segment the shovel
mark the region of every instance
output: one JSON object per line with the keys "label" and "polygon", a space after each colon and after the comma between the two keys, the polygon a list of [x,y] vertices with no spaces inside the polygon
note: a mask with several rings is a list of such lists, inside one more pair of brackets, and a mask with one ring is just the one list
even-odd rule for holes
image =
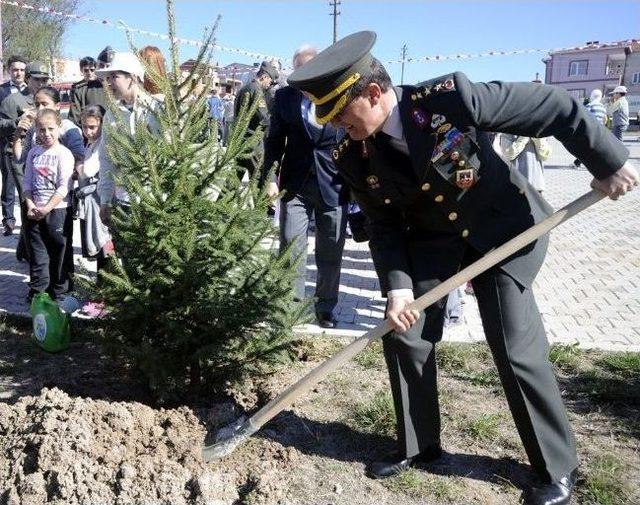
{"label": "shovel", "polygon": [[[218,433],[215,443],[203,448],[203,459],[208,462],[228,455],[237,447],[258,431],[262,426],[312,388],[329,374],[356,356],[370,343],[381,338],[392,330],[390,322],[387,319],[352,342],[269,402],[248,419],[241,418],[231,425],[221,429]],[[454,290],[536,240],[563,222],[604,198],[605,194],[596,190],[591,190],[545,219],[484,256],[411,303],[408,308],[421,311]]]}

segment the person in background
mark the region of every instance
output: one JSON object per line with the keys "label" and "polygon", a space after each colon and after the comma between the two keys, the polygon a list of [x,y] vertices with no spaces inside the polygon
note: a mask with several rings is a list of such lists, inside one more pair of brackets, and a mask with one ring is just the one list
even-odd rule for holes
{"label": "person in background", "polygon": [[[287,86],[276,91],[267,136],[265,140],[265,157],[262,173],[262,181],[267,183],[266,188],[268,196],[275,199],[281,191],[285,191],[280,202],[280,252],[287,250],[293,244],[292,253],[297,262],[297,276],[294,282],[294,292],[297,300],[305,299],[306,262],[309,225],[311,218],[315,216],[315,260],[317,268],[317,278],[314,304],[317,323],[324,328],[333,328],[337,325],[334,311],[337,306],[342,257],[345,240],[348,195],[342,179],[337,173],[332,154],[333,148],[340,137],[338,130],[331,125],[319,125],[315,120],[315,105],[297,89]],[[295,51],[292,62],[294,70],[309,61],[318,53],[314,47],[304,45]],[[271,180],[265,181],[275,163],[276,169]]]}
{"label": "person in background", "polygon": [[612,100],[607,110],[607,114],[612,118],[613,132],[614,136],[621,141],[623,140],[623,134],[627,129],[629,125],[629,106],[626,98],[627,90],[626,86],[618,86],[610,93]]}
{"label": "person in background", "polygon": [[146,46],[139,51],[139,55],[142,61],[151,69],[151,73],[145,69],[145,72],[143,82],[143,88],[147,93],[158,100],[163,101],[164,99],[164,94],[161,88],[157,82],[157,78],[165,78],[167,74],[165,58],[159,48],[155,46]]}
{"label": "person in background", "polygon": [[106,104],[102,82],[96,76],[97,61],[88,55],[80,60],[79,65],[83,75],[83,79],[73,84],[71,91],[71,103],[69,111],[69,119],[78,126],[80,126],[80,115],[83,108],[89,105],[99,105],[104,111]]}
{"label": "person in background", "polygon": [[219,91],[217,86],[214,86],[211,90],[211,94],[208,100],[208,105],[211,128],[215,125],[218,136],[218,139],[221,139],[223,134],[224,106],[222,99],[218,95]]}
{"label": "person in background", "polygon": [[96,70],[102,70],[108,68],[112,61],[115,54],[115,50],[110,46],[106,46],[99,54],[97,58],[97,63]]}
{"label": "person in background", "polygon": [[543,171],[544,169],[544,162],[551,156],[551,149],[547,140],[543,138],[535,138],[504,133],[497,133],[494,141],[499,150],[498,153],[509,162],[510,168],[522,174],[529,184],[540,193],[544,192],[545,184]]}
{"label": "person in background", "polygon": [[[5,152],[5,146],[1,145],[6,141],[3,137],[0,141],[0,167],[2,188],[0,197],[2,212],[3,235],[8,236],[13,234],[15,223],[14,211],[16,186],[11,171],[11,164],[6,162],[6,157],[1,154]],[[0,104],[8,96],[14,93],[20,93],[24,91],[27,86],[26,79],[26,70],[27,60],[21,56],[15,55],[9,58],[7,62],[10,78],[8,81],[0,85]]]}
{"label": "person in background", "polygon": [[[77,179],[77,168],[84,162],[84,148],[82,134],[80,130],[74,123],[67,119],[62,119],[59,131],[59,143],[69,149],[74,157],[74,169],[73,180]],[[29,151],[37,142],[37,132],[30,118],[25,117],[18,123],[13,145],[13,156],[19,164],[24,164]],[[59,110],[60,94],[58,90],[50,86],[46,86],[39,89],[34,97],[34,105],[36,113],[44,109]],[[73,279],[74,270],[72,240],[68,240],[65,258],[67,275],[69,282],[69,291],[73,290],[74,286]]]}
{"label": "person in background", "polygon": [[[48,68],[43,62],[31,62],[26,66],[27,86],[21,91],[10,94],[0,104],[0,143],[2,147],[3,162],[5,167],[9,167],[18,195],[21,210],[22,224],[26,219],[26,208],[24,204],[23,190],[24,164],[14,157],[12,149],[14,137],[18,123],[23,119],[27,119],[31,122],[35,119],[34,95],[40,88],[48,83],[50,77]],[[29,252],[25,234],[21,231],[20,239],[16,251],[18,261],[28,260]]]}
{"label": "person in background", "polygon": [[[600,124],[605,125],[607,117],[606,107],[602,104],[601,100],[603,95],[601,90],[597,89],[591,91],[590,97],[586,99],[585,107],[588,109],[591,114]],[[577,168],[581,166],[581,161],[578,159],[574,159],[574,166]]]}
{"label": "person in background", "polygon": [[222,97],[224,109],[223,124],[223,140],[222,138],[223,145],[227,145],[232,125],[233,125],[234,117],[235,101],[236,97],[233,92],[233,88],[230,84],[225,87],[226,92]]}
{"label": "person in background", "polygon": [[[102,124],[103,116],[99,106],[88,106],[83,111],[81,115],[83,133],[85,140],[85,147],[84,162],[80,167],[78,173],[78,186],[75,195],[78,205],[78,216],[80,220],[81,243],[83,257],[96,260],[97,270],[97,282],[100,283],[100,271],[108,267],[109,262],[114,253],[113,242],[107,226],[100,220],[100,203],[97,191],[97,186],[100,170],[100,154],[102,138]],[[82,306],[82,313],[92,317],[98,317],[104,313],[104,303],[100,301],[89,301]]]}
{"label": "person in background", "polygon": [[[234,116],[237,121],[241,108],[250,106],[257,101],[258,106],[249,120],[247,131],[247,136],[250,137],[254,132],[260,128],[266,130],[269,123],[269,114],[266,100],[265,93],[277,80],[279,76],[277,69],[271,64],[267,62],[263,62],[253,80],[244,86],[239,90],[235,101],[234,110]],[[264,154],[264,145],[262,140],[255,145],[251,158],[239,160],[238,165],[252,176],[255,172],[261,168]],[[245,174],[240,173],[240,179]]]}
{"label": "person in background", "polygon": [[39,143],[28,152],[24,180],[24,194],[27,211],[26,231],[30,250],[30,262],[29,301],[37,293],[47,292],[53,300],[60,300],[68,290],[68,281],[65,258],[67,242],[72,240],[72,229],[71,194],[74,159],[70,151],[59,143],[59,137],[61,121],[59,111],[52,109],[43,109],[38,112],[35,123]]}
{"label": "person in background", "polygon": [[160,102],[149,95],[143,88],[144,68],[135,54],[116,52],[108,68],[96,71],[104,79],[116,101],[116,111],[108,110],[104,116],[103,123],[102,141],[98,147],[100,154],[100,171],[97,186],[97,190],[100,203],[100,219],[109,226],[112,205],[129,206],[129,196],[124,188],[116,184],[116,176],[118,169],[109,158],[106,148],[109,138],[109,128],[115,128],[120,124],[114,114],[118,114],[121,121],[128,126],[129,132],[133,134],[137,125],[142,121],[153,131],[158,132],[159,126],[154,113]]}

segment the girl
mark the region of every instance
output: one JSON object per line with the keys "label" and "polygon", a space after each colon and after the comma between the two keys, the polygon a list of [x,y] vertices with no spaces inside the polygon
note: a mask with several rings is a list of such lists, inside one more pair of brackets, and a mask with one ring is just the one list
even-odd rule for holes
{"label": "girl", "polygon": [[[75,193],[78,206],[78,216],[80,220],[80,225],[83,257],[96,259],[99,283],[99,271],[107,266],[110,258],[114,253],[113,243],[107,227],[100,219],[100,202],[96,191],[99,174],[102,136],[102,112],[100,107],[95,105],[85,107],[80,115],[85,142],[84,164],[79,167],[78,176],[78,188]],[[100,302],[88,302],[83,307],[82,312],[93,317],[99,317],[104,311],[104,304]]]}
{"label": "girl", "polygon": [[24,183],[24,193],[27,211],[26,233],[30,251],[30,282],[29,301],[36,293],[47,292],[54,299],[61,299],[63,294],[68,291],[68,273],[65,260],[66,243],[72,240],[71,192],[73,181],[74,159],[72,153],[59,142],[61,120],[58,110],[43,109],[38,112],[35,121],[35,129],[38,143],[27,153]]}

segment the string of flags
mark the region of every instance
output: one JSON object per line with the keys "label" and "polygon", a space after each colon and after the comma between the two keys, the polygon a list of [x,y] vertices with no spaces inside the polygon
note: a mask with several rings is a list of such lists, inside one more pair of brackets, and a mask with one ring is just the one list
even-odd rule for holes
{"label": "string of flags", "polygon": [[[411,58],[411,57],[388,61],[387,64],[417,63],[471,59],[484,57],[514,55],[538,53],[548,53],[575,50],[612,47],[640,43],[636,38],[624,41],[579,45],[571,47],[548,49],[537,49],[499,50],[465,54],[436,55]],[[19,8],[36,11],[73,20],[98,24],[146,36],[169,40],[169,35],[130,27],[121,21],[115,22],[105,19],[99,19],[87,16],[61,12],[49,7],[34,6],[22,1],[0,0],[0,3]],[[216,43],[213,47],[220,51],[239,54],[259,60],[267,60],[283,62],[287,59],[244,49],[223,46]],[[200,40],[175,37],[177,43],[193,46],[200,46],[204,43]]]}
{"label": "string of flags", "polygon": [[[87,16],[61,12],[49,7],[42,7],[31,5],[25,2],[5,0],[0,0],[1,4],[39,12],[78,21],[93,23],[134,33],[151,37],[159,38],[163,40],[169,40],[169,35],[130,27],[123,22],[114,22],[107,19],[99,19]],[[260,53],[253,51],[243,49],[224,46],[215,43],[214,48],[221,51],[239,54],[260,60],[274,60],[281,61],[280,57]],[[202,41],[198,40],[176,37],[175,41],[181,44],[193,46],[199,46],[204,45]]]}

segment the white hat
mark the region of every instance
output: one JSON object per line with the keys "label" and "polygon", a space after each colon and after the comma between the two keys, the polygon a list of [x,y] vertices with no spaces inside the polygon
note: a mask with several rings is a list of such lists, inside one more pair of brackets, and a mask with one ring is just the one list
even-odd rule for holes
{"label": "white hat", "polygon": [[608,94],[611,95],[617,93],[622,94],[626,94],[627,92],[627,90],[626,86],[617,86],[613,91]]}
{"label": "white hat", "polygon": [[137,56],[129,52],[115,52],[108,68],[105,68],[96,70],[96,74],[100,77],[106,77],[106,75],[117,71],[124,72],[137,76],[143,81],[145,72],[142,64],[139,60]]}

